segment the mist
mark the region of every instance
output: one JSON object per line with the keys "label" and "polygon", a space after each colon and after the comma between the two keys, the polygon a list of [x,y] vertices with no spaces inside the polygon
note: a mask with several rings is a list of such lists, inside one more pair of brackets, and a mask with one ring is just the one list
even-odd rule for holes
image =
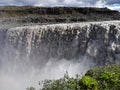
{"label": "mist", "polygon": [[[0,71],[0,86],[1,90],[28,90],[25,88],[32,86],[36,88],[38,90],[42,87],[39,84],[38,86],[39,81],[41,81],[47,79],[57,79],[63,77],[66,72],[67,71],[70,77],[74,77],[77,74],[81,75],[81,76],[85,74],[85,73],[89,68],[94,66],[94,63],[90,61],[90,60],[85,57],[83,58],[81,58],[75,62],[73,61],[75,60],[71,60],[69,61],[64,59],[58,60],[54,58],[49,59],[49,60],[44,66],[40,68],[36,68],[34,65],[30,67],[26,65],[27,66],[23,68],[27,68],[28,70],[23,72],[22,70],[19,70],[23,67],[19,67],[19,65],[16,64],[16,66],[18,66],[17,69],[14,69],[13,66],[5,64],[6,63],[3,63],[4,69],[3,67]],[[8,68],[8,70],[5,70],[5,68]]]}

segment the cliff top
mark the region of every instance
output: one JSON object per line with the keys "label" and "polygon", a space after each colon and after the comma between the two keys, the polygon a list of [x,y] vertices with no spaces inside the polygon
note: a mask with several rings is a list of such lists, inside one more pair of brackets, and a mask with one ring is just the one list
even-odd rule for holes
{"label": "cliff top", "polygon": [[0,9],[0,27],[2,24],[2,27],[13,27],[27,25],[45,24],[49,24],[64,23],[82,22],[93,21],[105,21],[116,20],[120,20],[120,12],[119,12],[115,10],[111,10],[107,8],[102,8],[86,7],[41,7],[25,6],[1,6]]}

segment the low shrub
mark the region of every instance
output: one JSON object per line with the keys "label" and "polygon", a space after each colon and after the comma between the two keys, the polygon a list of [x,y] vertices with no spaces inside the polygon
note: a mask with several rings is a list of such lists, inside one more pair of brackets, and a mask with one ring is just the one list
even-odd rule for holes
{"label": "low shrub", "polygon": [[[42,81],[41,86],[42,84],[42,88],[39,90],[120,90],[120,65],[113,65],[111,66],[104,66],[91,69],[85,74],[86,75],[82,77],[82,78],[77,75],[77,76],[73,78],[69,77],[68,73],[65,74],[64,77],[56,80],[46,80]],[[27,89],[29,90],[35,90],[35,88],[31,87],[29,88]]]}
{"label": "low shrub", "polygon": [[80,81],[80,85],[81,89],[88,90],[98,90],[97,87],[98,89],[98,84],[96,80],[91,77],[87,76],[83,76],[81,80]]}

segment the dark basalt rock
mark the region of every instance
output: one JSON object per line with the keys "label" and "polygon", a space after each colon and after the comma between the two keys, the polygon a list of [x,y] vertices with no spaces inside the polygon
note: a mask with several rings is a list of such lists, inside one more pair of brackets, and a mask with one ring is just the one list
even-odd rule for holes
{"label": "dark basalt rock", "polygon": [[0,19],[3,19],[3,21],[6,21],[1,23],[5,23],[5,24],[10,21],[13,23],[17,23],[16,22],[21,25],[22,23],[22,25],[28,23],[26,24],[33,23],[38,23],[42,24],[47,23],[64,23],[87,21],[103,21],[108,20],[106,21],[113,20],[120,20],[120,13],[118,11],[107,9],[109,8],[100,8],[84,7],[39,7],[25,6],[21,7],[15,6],[8,6],[4,7],[0,7]]}
{"label": "dark basalt rock", "polygon": [[54,58],[59,60],[63,59],[70,60],[76,60],[80,59],[82,61],[81,57],[88,57],[91,62],[94,62],[96,66],[97,65],[104,65],[109,64],[120,63],[120,56],[119,58],[120,52],[120,31],[119,24],[120,22],[116,22],[112,21],[114,22],[108,22],[88,23],[68,24],[48,25],[38,26],[34,27],[34,26],[25,27],[21,27],[9,29],[6,31],[1,30],[0,35],[2,35],[2,37],[0,43],[4,44],[0,44],[0,47],[4,49],[5,56],[15,56],[13,57],[7,58],[12,62],[20,60],[20,61],[25,63],[26,64],[30,64],[35,63],[36,67],[41,65],[41,62],[43,66],[49,59]]}

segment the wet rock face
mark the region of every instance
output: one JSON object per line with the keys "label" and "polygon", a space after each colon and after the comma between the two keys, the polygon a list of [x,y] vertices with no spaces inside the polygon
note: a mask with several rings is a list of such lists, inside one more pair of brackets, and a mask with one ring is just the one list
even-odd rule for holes
{"label": "wet rock face", "polygon": [[[3,54],[5,46],[6,33],[8,31],[5,29],[0,29],[0,57],[1,57],[5,54]],[[0,64],[2,62],[0,59]]]}
{"label": "wet rock face", "polygon": [[7,30],[5,29],[0,29],[0,46],[3,46],[5,42],[6,34]]}
{"label": "wet rock face", "polygon": [[100,22],[98,23],[87,23],[67,24],[48,25],[38,26],[34,26],[22,27],[14,28],[6,30],[2,30],[0,31],[0,35],[2,35],[0,42],[1,47],[4,47],[4,54],[6,59],[21,63],[24,61],[24,64],[31,64],[40,65],[40,63],[44,63],[46,62],[51,58],[63,59],[72,60],[76,60],[82,57],[87,57],[91,60],[97,65],[103,65],[107,64],[120,63],[120,56],[119,58],[120,52],[120,22]]}

